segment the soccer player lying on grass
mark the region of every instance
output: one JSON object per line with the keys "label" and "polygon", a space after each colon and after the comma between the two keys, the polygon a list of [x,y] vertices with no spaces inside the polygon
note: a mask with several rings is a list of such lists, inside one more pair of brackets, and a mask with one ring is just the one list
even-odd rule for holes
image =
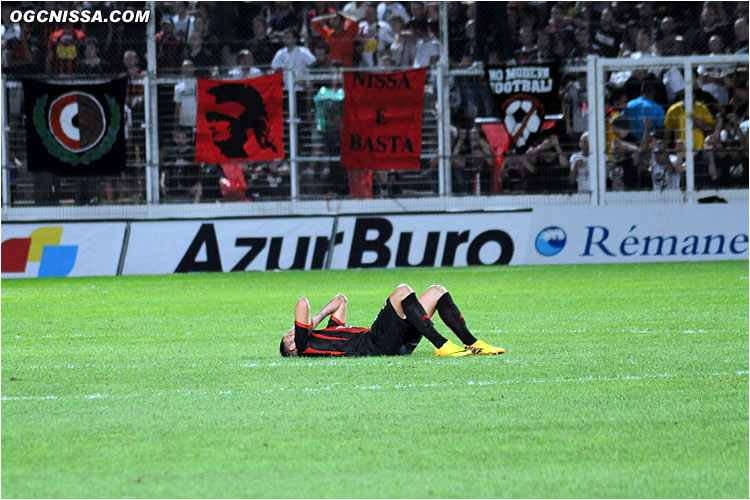
{"label": "soccer player lying on grass", "polygon": [[[401,284],[390,295],[370,328],[346,326],[347,298],[342,294],[336,296],[312,318],[309,302],[305,297],[299,299],[295,307],[295,326],[282,337],[280,348],[281,356],[362,356],[385,355],[410,355],[424,335],[434,346],[436,356],[460,356],[486,354],[502,354],[505,350],[490,345],[474,337],[467,327],[462,315],[445,288],[439,285],[430,286],[419,298],[408,284]],[[462,348],[445,339],[435,328],[431,319],[436,310],[445,324],[456,334],[463,344]],[[315,330],[316,326],[330,315],[326,329]]]}

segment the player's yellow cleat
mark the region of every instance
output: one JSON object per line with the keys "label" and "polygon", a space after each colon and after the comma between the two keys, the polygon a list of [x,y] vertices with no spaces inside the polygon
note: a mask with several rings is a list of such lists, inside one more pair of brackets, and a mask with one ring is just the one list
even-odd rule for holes
{"label": "player's yellow cleat", "polygon": [[505,352],[503,348],[495,347],[488,344],[480,340],[478,340],[471,345],[464,345],[464,348],[470,352],[475,355],[491,355],[502,354]]}
{"label": "player's yellow cleat", "polygon": [[471,355],[473,353],[466,349],[460,347],[456,345],[449,341],[445,341],[447,342],[440,348],[435,348],[435,355],[440,357],[445,356],[458,357]]}

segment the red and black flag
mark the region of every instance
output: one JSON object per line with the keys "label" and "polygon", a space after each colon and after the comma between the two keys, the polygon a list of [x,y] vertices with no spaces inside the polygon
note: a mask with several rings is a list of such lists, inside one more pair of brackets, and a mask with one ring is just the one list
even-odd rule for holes
{"label": "red and black flag", "polygon": [[486,71],[487,82],[493,96],[497,115],[501,123],[503,131],[507,134],[510,143],[519,152],[525,151],[542,133],[555,125],[555,121],[561,118],[561,100],[559,96],[560,81],[559,62],[547,63],[490,67]]}
{"label": "red and black flag", "polygon": [[283,82],[282,73],[277,73],[252,79],[231,81],[202,79],[198,79],[198,100],[196,146],[196,163],[227,163],[284,159],[283,128]]}
{"label": "red and black flag", "polygon": [[375,73],[367,72],[346,72],[344,78],[345,99],[344,104],[344,125],[342,135],[341,164],[347,168],[364,169],[418,169],[421,150],[423,104],[426,74],[426,68],[412,70]]}
{"label": "red and black flag", "polygon": [[32,171],[47,171],[66,176],[113,174],[125,170],[124,107],[127,79],[117,79],[107,83],[91,85],[59,85],[30,80],[23,80],[24,98],[24,109],[26,113],[28,169]]}

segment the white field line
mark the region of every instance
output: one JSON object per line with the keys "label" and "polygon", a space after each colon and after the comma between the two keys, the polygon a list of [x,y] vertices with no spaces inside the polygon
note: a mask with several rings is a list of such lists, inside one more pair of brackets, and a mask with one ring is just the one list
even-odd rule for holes
{"label": "white field line", "polygon": [[[436,383],[401,383],[382,385],[378,384],[370,385],[359,385],[347,386],[340,383],[336,383],[321,387],[295,387],[289,388],[279,387],[262,391],[263,393],[292,392],[323,392],[335,390],[345,390],[349,389],[367,391],[394,390],[420,388],[506,385],[531,383],[542,384],[597,382],[637,381],[652,379],[676,378],[682,376],[677,374],[662,373],[660,374],[604,376],[594,376],[571,378],[537,379],[484,380],[460,382]],[[86,400],[103,399],[115,399],[161,397],[173,395],[190,396],[212,396],[216,395],[229,396],[242,393],[236,393],[231,390],[205,391],[188,391],[178,390],[148,394],[110,395],[98,393],[85,395],[72,395],[58,396],[54,395],[40,396],[2,396],[0,400],[4,402],[17,401],[24,401],[80,399]],[[714,372],[707,375],[713,377],[738,376],[748,376],[749,372],[745,369],[732,372]]]}
{"label": "white field line", "polygon": [[[41,339],[59,339],[63,340],[76,339],[101,338],[109,336],[105,334],[83,334],[79,333],[71,334],[48,334],[43,335],[23,334],[16,334],[11,337],[18,340],[34,341]],[[628,329],[612,330],[613,333],[652,334],[677,333],[693,334],[698,333],[733,333],[733,330],[708,330],[700,329],[696,330],[690,329],[686,329],[681,331],[642,329]],[[500,329],[472,329],[472,333],[486,335],[505,334],[509,333],[517,335],[520,334],[529,334],[548,333],[553,331],[551,330],[537,328],[531,329],[526,329],[521,327],[510,330]],[[553,330],[557,334],[579,334],[586,333],[590,330],[584,327],[563,331]],[[184,336],[190,336],[192,332],[186,332]],[[450,332],[446,327],[442,333]],[[178,337],[181,335],[170,335],[173,337]],[[497,341],[502,344],[502,341],[498,340]]]}
{"label": "white field line", "polygon": [[[325,366],[323,365],[346,367],[379,364],[382,358],[373,357],[371,358],[331,358],[326,364],[322,358],[312,361],[299,359],[295,360],[289,359],[266,362],[246,362],[235,365],[244,368],[288,367],[307,366]],[[126,369],[141,370],[145,368],[167,366],[173,367],[174,363],[164,362],[131,363],[122,365],[103,363],[65,364],[47,365],[30,365],[18,368],[33,370],[48,371],[58,370],[97,369],[111,370],[116,369]],[[410,365],[423,364],[458,365],[462,362],[454,359],[417,359],[412,357],[408,359]],[[494,361],[508,364],[528,364],[527,362],[506,358]],[[394,357],[389,363],[398,365],[405,364],[406,360]],[[199,363],[184,364],[184,367],[197,368]]]}
{"label": "white field line", "polygon": [[[250,361],[230,365],[241,368],[256,368],[260,369],[284,367],[320,367],[329,366],[344,369],[357,366],[373,366],[382,364],[382,357],[341,358],[332,357],[328,359],[319,358],[312,360],[308,358],[291,358],[260,362]],[[113,363],[92,363],[40,365],[33,364],[29,365],[14,367],[13,370],[20,371],[26,370],[37,371],[79,370],[140,370],[165,367],[175,368],[174,363],[166,362],[144,362],[140,363],[117,364]],[[491,361],[487,358],[467,360],[407,357],[393,356],[388,361],[388,365],[405,366],[440,364],[440,366],[453,365],[462,365],[474,361]],[[581,361],[574,359],[556,359],[552,362],[535,359],[534,361],[506,356],[492,356],[491,363],[496,364],[524,366],[553,364],[557,366],[566,365],[580,365]],[[207,363],[196,363],[181,364],[179,368],[196,368],[207,365]],[[620,359],[617,365],[636,365],[636,361],[632,359]]]}

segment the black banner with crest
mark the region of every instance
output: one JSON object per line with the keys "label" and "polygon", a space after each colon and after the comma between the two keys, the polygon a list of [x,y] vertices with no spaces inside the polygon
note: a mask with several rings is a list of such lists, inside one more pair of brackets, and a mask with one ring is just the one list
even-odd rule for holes
{"label": "black banner with crest", "polygon": [[28,171],[47,171],[66,176],[101,175],[113,174],[124,171],[126,164],[124,127],[125,123],[124,103],[126,95],[127,79],[123,78],[100,84],[86,85],[82,84],[66,85],[51,84],[33,80],[23,80],[24,100],[24,110],[26,118]]}

